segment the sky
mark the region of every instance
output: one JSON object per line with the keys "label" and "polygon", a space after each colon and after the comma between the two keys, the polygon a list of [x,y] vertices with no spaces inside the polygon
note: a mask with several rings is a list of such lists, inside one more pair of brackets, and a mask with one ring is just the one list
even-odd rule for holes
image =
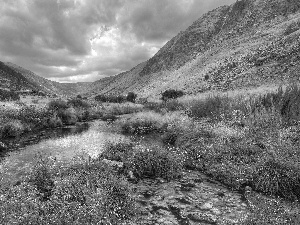
{"label": "sky", "polygon": [[128,70],[152,57],[165,43],[180,32],[184,30],[205,13],[222,5],[230,5],[237,0],[0,0],[0,61],[11,62],[30,70],[40,76],[54,81],[67,83],[78,82],[91,82],[109,76],[115,75]]}

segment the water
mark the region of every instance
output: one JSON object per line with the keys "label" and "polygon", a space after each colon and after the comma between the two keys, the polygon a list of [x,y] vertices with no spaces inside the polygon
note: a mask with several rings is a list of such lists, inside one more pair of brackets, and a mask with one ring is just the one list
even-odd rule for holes
{"label": "water", "polygon": [[92,121],[94,122],[80,124],[76,126],[73,126],[50,130],[41,131],[35,134],[29,134],[18,139],[7,140],[5,144],[8,144],[8,151],[5,152],[0,163],[0,183],[4,182],[8,184],[16,182],[29,174],[30,171],[33,167],[41,158],[46,159],[48,158],[53,159],[58,163],[69,163],[78,158],[90,156],[95,157],[103,151],[104,144],[108,141],[116,141],[126,139],[123,135],[112,133],[111,129],[112,125],[102,121]]}
{"label": "water", "polygon": [[4,157],[6,156],[8,152],[15,151],[20,151],[27,147],[28,146],[36,144],[44,140],[62,138],[60,137],[65,137],[70,135],[79,134],[88,130],[91,124],[87,123],[79,123],[73,126],[69,126],[52,129],[41,130],[35,133],[31,132],[23,135],[19,137],[7,139],[2,141],[8,148],[4,151],[2,151],[0,156]]}
{"label": "water", "polygon": [[6,151],[1,151],[0,158],[0,179],[1,183],[13,183],[17,181],[22,175],[25,175],[38,154],[44,156],[52,154],[46,150],[40,149],[43,145],[43,143],[51,143],[52,141],[67,137],[73,135],[81,134],[88,131],[90,124],[88,123],[80,123],[75,126],[70,126],[52,129],[41,130],[35,133],[31,132],[16,138],[7,139],[2,141],[7,147]]}
{"label": "water", "polygon": [[[144,224],[239,224],[250,215],[250,210],[247,204],[247,199],[244,199],[241,193],[231,191],[219,183],[211,181],[208,177],[196,171],[184,171],[182,178],[169,182],[159,179],[145,179],[135,184],[131,184],[134,192],[133,195],[142,213],[141,221]],[[118,130],[113,124],[106,123],[102,121],[95,121],[89,124],[82,124],[75,126],[43,131],[33,135],[28,135],[14,141],[7,142],[9,145],[9,149],[0,165],[0,185],[12,184],[16,184],[20,179],[33,164],[35,155],[38,153],[45,157],[52,155],[58,158],[58,160],[71,159],[78,153],[84,153],[92,154],[101,152],[102,147],[106,141],[125,139],[129,139],[146,147],[153,148],[154,145],[161,146],[158,136],[153,136],[149,135],[144,137],[134,138],[126,137],[115,132]],[[252,201],[257,202],[255,193]],[[260,197],[258,202],[262,202]]]}

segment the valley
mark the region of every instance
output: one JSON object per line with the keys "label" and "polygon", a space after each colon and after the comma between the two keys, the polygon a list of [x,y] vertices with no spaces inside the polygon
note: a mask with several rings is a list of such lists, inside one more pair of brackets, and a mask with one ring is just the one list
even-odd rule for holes
{"label": "valley", "polygon": [[300,223],[300,138],[300,90],[299,86],[300,4],[298,0],[239,0],[229,6],[221,6],[205,14],[170,40],[151,58],[127,71],[92,82],[58,83],[39,76],[31,71],[9,62],[0,62],[0,224],[155,224],[171,224],[262,225],[277,224],[296,225]]}

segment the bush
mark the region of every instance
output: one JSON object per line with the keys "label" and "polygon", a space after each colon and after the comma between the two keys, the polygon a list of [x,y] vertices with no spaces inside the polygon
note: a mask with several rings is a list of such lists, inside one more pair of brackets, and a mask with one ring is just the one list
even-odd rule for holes
{"label": "bush", "polygon": [[162,104],[162,108],[166,109],[168,111],[174,111],[183,110],[184,108],[183,104],[179,103],[177,99],[172,99],[168,101],[167,101]]}
{"label": "bush", "polygon": [[102,152],[101,157],[102,157],[109,160],[116,161],[124,162],[126,158],[128,158],[131,153],[133,152],[134,144],[130,142],[129,143],[123,142],[115,143],[111,142],[107,142],[104,147],[104,151]]}
{"label": "bush", "polygon": [[47,126],[49,126],[51,128],[61,127],[63,124],[61,119],[57,116],[53,116],[47,120]]}
{"label": "bush", "polygon": [[95,100],[98,101],[103,102],[116,103],[120,103],[125,102],[125,98],[124,97],[119,95],[120,96],[108,95],[99,95],[95,97]]}
{"label": "bush", "polygon": [[216,95],[218,96],[209,96],[208,98],[201,100],[194,100],[190,105],[188,109],[188,115],[192,117],[198,119],[206,117],[212,119],[218,117],[222,114],[223,110],[223,106],[227,104],[228,103],[228,99],[227,97],[223,97]]}
{"label": "bush", "polygon": [[39,159],[39,160],[35,166],[31,174],[30,181],[37,189],[37,190],[40,194],[40,197],[42,201],[44,201],[49,200],[52,194],[52,192],[54,188],[54,181],[49,169],[49,166],[45,160],[41,159]]}
{"label": "bush", "polygon": [[106,114],[104,115],[100,118],[104,121],[111,122],[113,122],[119,118],[112,114]]}
{"label": "bush", "polygon": [[137,120],[129,120],[124,123],[121,128],[124,134],[130,134],[139,135],[148,134],[156,132],[161,132],[161,125],[156,121],[140,118],[135,119]]}
{"label": "bush", "polygon": [[58,115],[61,119],[63,123],[64,124],[68,125],[72,125],[76,124],[77,120],[78,120],[75,109],[73,108],[69,108],[65,110],[60,110],[58,111]]}
{"label": "bush", "polygon": [[127,95],[126,100],[130,102],[135,103],[136,97],[137,99],[137,94],[136,94],[133,92],[129,92]]}
{"label": "bush", "polygon": [[155,112],[160,113],[162,111],[163,105],[162,103],[158,102],[147,102],[144,104],[144,108]]}
{"label": "bush", "polygon": [[109,106],[105,107],[105,112],[106,110],[107,114],[116,115],[121,115],[135,113],[141,111],[143,107],[142,105],[139,105],[127,102],[128,103],[114,104],[110,104]]}
{"label": "bush", "polygon": [[25,131],[25,127],[24,126],[20,120],[12,120],[12,121],[5,123],[3,127],[1,129],[1,134],[0,136],[4,138],[16,137],[20,135]]}
{"label": "bush", "polygon": [[85,101],[80,98],[75,98],[77,99],[72,99],[67,102],[67,104],[69,107],[80,108],[88,108],[90,107],[89,103]]}
{"label": "bush", "polygon": [[276,161],[272,159],[262,164],[262,165],[257,168],[254,174],[253,183],[253,188],[258,191],[262,192],[269,195],[283,197],[287,199],[293,200],[300,199],[300,175],[299,170],[293,167],[281,162]]}
{"label": "bush", "polygon": [[61,100],[54,100],[48,103],[48,109],[51,110],[56,110],[56,111],[60,110],[64,110],[68,108],[69,107],[66,101],[59,99]]}
{"label": "bush", "polygon": [[50,168],[46,163],[38,164],[33,172],[29,181],[22,181],[19,185],[11,187],[7,189],[0,189],[0,212],[1,210],[0,224],[84,224],[134,224],[137,213],[137,209],[134,201],[131,196],[132,191],[129,185],[124,178],[118,176],[110,169],[92,160],[89,164],[83,163],[77,163],[63,167],[57,166]]}
{"label": "bush", "polygon": [[278,98],[280,98],[280,100],[278,100],[280,109],[280,112],[285,122],[289,125],[291,125],[297,123],[300,119],[300,91],[299,87],[296,84],[288,86],[284,92],[279,89],[277,92]]}
{"label": "bush", "polygon": [[132,172],[134,176],[138,179],[149,178],[159,178],[157,177],[163,178],[169,180],[180,177],[182,169],[182,165],[181,161],[178,156],[174,153],[170,151],[163,149],[157,148],[152,150],[148,149],[141,149],[137,151],[125,162],[125,166],[127,170]]}
{"label": "bush", "polygon": [[164,133],[162,137],[162,140],[165,145],[175,146],[175,144],[179,135],[177,132],[172,131],[168,131]]}
{"label": "bush", "polygon": [[162,94],[162,95],[161,99],[165,101],[169,99],[175,99],[183,96],[184,94],[184,92],[179,90],[170,89],[165,91]]}
{"label": "bush", "polygon": [[3,101],[15,101],[20,100],[20,98],[18,94],[14,92],[10,91],[8,91],[0,89],[0,100]]}

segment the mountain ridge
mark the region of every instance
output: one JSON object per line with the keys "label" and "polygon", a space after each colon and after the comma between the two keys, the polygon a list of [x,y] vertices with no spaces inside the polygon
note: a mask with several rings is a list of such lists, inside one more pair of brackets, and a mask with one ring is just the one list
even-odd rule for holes
{"label": "mountain ridge", "polygon": [[[139,74],[134,75],[141,83],[136,82],[125,91],[135,91],[144,96],[157,95],[168,88],[182,89],[188,93],[193,94],[209,90],[225,90],[259,85],[265,83],[275,82],[279,83],[297,79],[299,69],[298,64],[300,56],[298,52],[299,46],[300,12],[300,1],[292,0],[240,0],[230,6],[222,6],[205,14],[184,31],[175,36],[150,59],[146,62],[144,67]],[[118,79],[114,79],[113,85],[117,85]],[[123,88],[120,84],[119,91]]]}
{"label": "mountain ridge", "polygon": [[[51,91],[68,94],[83,94],[87,96],[93,96],[97,94],[126,94],[130,91],[136,92],[140,97],[157,96],[165,90],[170,88],[183,90],[188,94],[195,94],[209,90],[227,90],[257,86],[263,84],[299,81],[300,59],[300,1],[296,0],[240,0],[229,6],[222,6],[205,14],[189,26],[186,30],[179,33],[165,44],[152,58],[134,67],[130,70],[114,76],[105,78],[91,83],[63,84],[48,82],[41,80],[38,84],[44,82]],[[27,81],[31,84],[35,79],[31,80],[29,76]]]}

